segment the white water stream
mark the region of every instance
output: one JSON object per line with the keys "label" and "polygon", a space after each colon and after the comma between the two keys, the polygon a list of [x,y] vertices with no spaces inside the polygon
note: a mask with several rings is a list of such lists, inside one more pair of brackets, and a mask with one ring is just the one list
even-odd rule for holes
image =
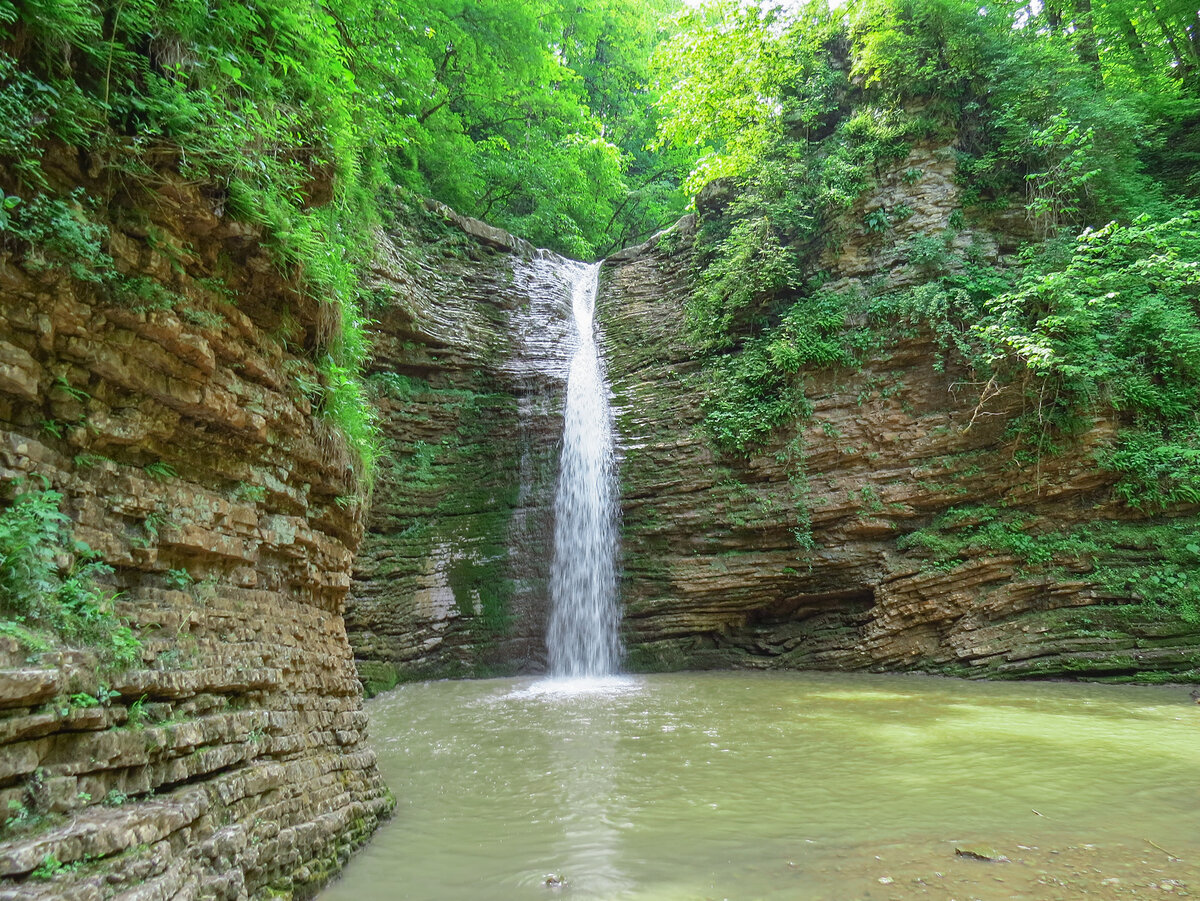
{"label": "white water stream", "polygon": [[616,474],[612,417],[593,327],[599,264],[567,264],[572,282],[572,305],[577,339],[569,371],[559,476],[556,490],[554,550],[551,574],[551,616],[547,638],[550,678],[593,678],[615,673],[620,655],[616,590],[616,562],[618,546]]}

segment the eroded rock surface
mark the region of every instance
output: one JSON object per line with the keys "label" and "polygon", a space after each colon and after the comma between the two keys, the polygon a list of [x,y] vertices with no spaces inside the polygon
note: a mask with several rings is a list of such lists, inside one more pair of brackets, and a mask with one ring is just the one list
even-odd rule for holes
{"label": "eroded rock surface", "polygon": [[355,463],[339,433],[315,412],[303,386],[319,381],[308,351],[330,334],[332,310],[300,293],[252,231],[221,216],[218,197],[167,173],[132,197],[92,178],[66,153],[46,161],[51,177],[111,200],[111,252],[122,275],[153,280],[162,291],[142,307],[105,298],[92,284],[26,258],[18,266],[8,253],[0,261],[0,478],[59,491],[75,534],[113,566],[118,609],[142,641],[140,662],[127,671],[103,671],[87,649],[37,652],[11,638],[0,639],[0,808],[7,820],[0,842],[0,898],[235,898],[303,892],[334,873],[392,807],[365,739],[366,717],[341,614],[362,529]]}
{"label": "eroded rock surface", "polygon": [[[926,330],[899,330],[858,369],[807,371],[803,391],[812,412],[775,436],[769,446],[745,460],[721,457],[705,438],[698,356],[685,339],[685,302],[692,288],[693,218],[661,238],[617,255],[603,268],[598,313],[617,411],[623,490],[625,635],[634,668],[749,667],[918,669],[1000,677],[1067,675],[1153,679],[1194,677],[1200,664],[1200,629],[1168,613],[1133,606],[1136,597],[1105,590],[1096,574],[1099,565],[1134,573],[1157,560],[1151,537],[1081,554],[1055,552],[1049,539],[1089,523],[1145,521],[1145,517],[1112,499],[1113,474],[1098,467],[1094,452],[1110,443],[1120,422],[1116,413],[1097,419],[1061,453],[1030,461],[1006,430],[1024,403],[1020,389],[976,384]],[[927,278],[904,257],[909,238],[945,232],[958,205],[951,154],[919,148],[843,219],[844,247],[823,259],[835,288],[867,283],[903,287]],[[1046,539],[1052,558],[1034,565],[981,543],[938,565],[900,541],[947,510],[965,505],[986,505],[1023,518],[1025,533]],[[951,241],[991,258],[1017,244],[1024,223],[992,219],[984,230],[956,230]],[[868,211],[902,206],[909,216],[885,234],[868,234],[857,225]]]}
{"label": "eroded rock surface", "polygon": [[383,235],[386,252],[375,274],[378,298],[370,379],[381,415],[386,452],[373,497],[367,534],[356,563],[346,620],[361,674],[369,692],[392,686],[398,678],[537,671],[544,667],[544,638],[553,529],[552,512],[571,335],[569,287],[556,258],[498,230],[435,206],[455,227],[411,244],[411,228]]}

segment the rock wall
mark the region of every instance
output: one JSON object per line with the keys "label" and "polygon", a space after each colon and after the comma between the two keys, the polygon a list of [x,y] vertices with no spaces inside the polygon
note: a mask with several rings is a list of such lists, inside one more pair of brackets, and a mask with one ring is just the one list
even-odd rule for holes
{"label": "rock wall", "polygon": [[57,645],[39,650],[11,637],[0,638],[0,806],[7,818],[0,840],[0,898],[133,899],[283,897],[305,893],[333,873],[391,807],[365,739],[366,717],[341,614],[362,529],[355,465],[339,433],[315,413],[303,387],[319,382],[311,352],[334,326],[330,308],[302,294],[249,228],[222,216],[220,196],[163,171],[129,194],[72,152],[51,152],[43,168],[57,184],[80,185],[108,202],[109,249],[123,278],[158,287],[142,310],[106,298],[96,285],[7,244],[0,262],[0,475],[11,499],[15,483],[60,491],[75,534],[114,568],[111,588],[121,591],[116,607],[141,639],[140,661],[129,670],[106,671],[91,650]]}
{"label": "rock wall", "polygon": [[[699,361],[684,337],[685,303],[691,289],[694,216],[649,244],[615,255],[603,269],[598,308],[622,445],[625,634],[631,668],[650,669],[727,666],[901,670],[914,669],[993,677],[1068,675],[1141,679],[1194,678],[1200,665],[1200,628],[1104,588],[1096,574],[1101,565],[1135,574],[1158,559],[1152,532],[1083,554],[1059,553],[1037,565],[981,542],[964,549],[957,560],[935,564],[902,540],[949,509],[966,504],[989,505],[1023,518],[1025,532],[1048,539],[1090,523],[1127,523],[1186,531],[1195,523],[1195,509],[1175,511],[1178,519],[1147,520],[1111,499],[1113,476],[1098,467],[1093,453],[1116,434],[1117,414],[1099,418],[1060,454],[1026,462],[1006,428],[1025,403],[1018,387],[995,394],[952,363],[931,333],[897,330],[886,349],[856,370],[806,371],[802,391],[812,409],[762,451],[745,460],[720,457],[704,437]],[[905,255],[911,237],[935,234],[993,260],[1028,233],[1020,219],[997,219],[947,233],[959,205],[951,151],[918,147],[838,222],[843,249],[822,259],[834,286],[901,287],[928,279]],[[868,234],[858,225],[871,210],[899,208],[909,215],[882,234]],[[720,197],[701,195],[701,212],[720,206]]]}
{"label": "rock wall", "polygon": [[381,239],[387,249],[375,273],[374,347],[370,379],[381,415],[386,452],[375,490],[346,616],[360,672],[369,693],[393,686],[398,679],[540,671],[544,666],[544,638],[553,528],[552,513],[571,329],[569,296],[560,259],[481,222],[465,219],[434,203],[430,210],[437,221],[399,222]]}

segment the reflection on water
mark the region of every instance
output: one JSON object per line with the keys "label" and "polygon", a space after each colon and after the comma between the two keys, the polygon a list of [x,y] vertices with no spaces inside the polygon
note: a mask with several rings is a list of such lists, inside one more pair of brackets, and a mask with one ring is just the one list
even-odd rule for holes
{"label": "reflection on water", "polygon": [[[691,674],[606,680],[602,685],[503,680],[410,685],[368,705],[381,767],[398,800],[397,813],[321,901],[392,899],[486,899],[913,898],[1162,897],[1162,891],[1200,893],[1200,711],[1180,689],[1044,684],[985,684],[927,678],[811,675]],[[1010,861],[989,864],[954,854],[959,845],[996,849]],[[566,877],[564,888],[545,886],[548,873]]]}

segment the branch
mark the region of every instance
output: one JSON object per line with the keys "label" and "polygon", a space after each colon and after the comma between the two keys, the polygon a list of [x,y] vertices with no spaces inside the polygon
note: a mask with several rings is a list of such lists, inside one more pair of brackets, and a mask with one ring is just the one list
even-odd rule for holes
{"label": "branch", "polygon": [[966,427],[962,430],[962,434],[966,434],[972,427],[980,415],[998,415],[991,413],[985,413],[983,409],[986,403],[1003,392],[1005,388],[996,386],[996,377],[994,374],[986,384],[981,395],[978,403],[972,414],[970,421]]}

